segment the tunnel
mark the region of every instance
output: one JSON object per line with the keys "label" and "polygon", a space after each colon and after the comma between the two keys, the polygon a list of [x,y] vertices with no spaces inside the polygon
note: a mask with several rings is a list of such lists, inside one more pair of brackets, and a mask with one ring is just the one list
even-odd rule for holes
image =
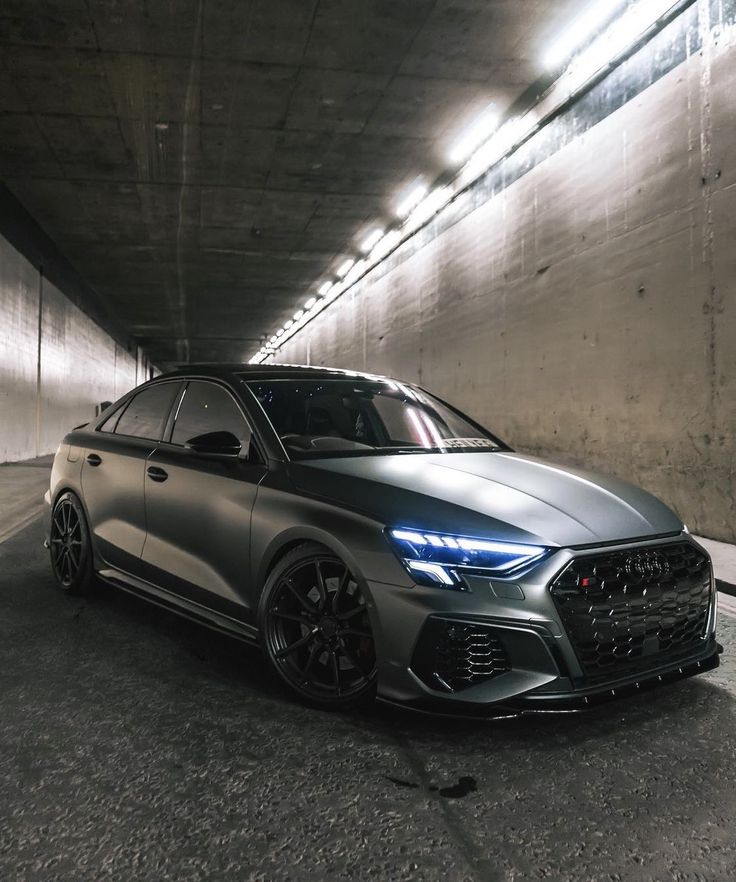
{"label": "tunnel", "polygon": [[394,880],[609,882],[731,882],[736,876],[736,151],[736,0],[2,0],[0,17],[0,877],[8,882]]}

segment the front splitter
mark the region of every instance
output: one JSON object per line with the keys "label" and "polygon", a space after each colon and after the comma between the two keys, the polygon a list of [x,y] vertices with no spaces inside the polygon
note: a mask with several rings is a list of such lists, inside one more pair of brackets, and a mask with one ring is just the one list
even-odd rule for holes
{"label": "front splitter", "polygon": [[641,676],[637,679],[613,686],[597,686],[564,693],[528,694],[512,700],[484,705],[468,702],[445,700],[431,696],[426,696],[407,702],[400,702],[378,697],[379,702],[410,711],[433,716],[484,720],[517,718],[524,715],[550,713],[580,713],[595,707],[649,691],[718,668],[723,647],[717,643],[715,650],[704,659],[688,662],[668,671]]}

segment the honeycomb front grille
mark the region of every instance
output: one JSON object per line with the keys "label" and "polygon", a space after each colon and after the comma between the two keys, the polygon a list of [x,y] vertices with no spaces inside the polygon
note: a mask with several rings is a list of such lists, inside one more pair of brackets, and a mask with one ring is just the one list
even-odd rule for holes
{"label": "honeycomb front grille", "polygon": [[422,633],[413,659],[412,668],[429,686],[457,692],[510,670],[510,663],[506,652],[493,627],[434,618],[429,620]]}
{"label": "honeycomb front grille", "polygon": [[574,559],[550,586],[553,598],[585,675],[590,678],[605,678],[639,668],[652,667],[662,661],[682,655],[698,647],[705,636],[711,600],[711,572],[708,557],[687,541],[670,544],[582,556]]}

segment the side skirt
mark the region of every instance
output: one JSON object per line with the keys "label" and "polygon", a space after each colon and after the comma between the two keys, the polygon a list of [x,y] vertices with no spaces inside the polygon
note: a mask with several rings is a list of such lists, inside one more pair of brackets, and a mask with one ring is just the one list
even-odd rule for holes
{"label": "side skirt", "polygon": [[189,600],[118,570],[109,568],[97,571],[97,576],[106,583],[209,628],[236,638],[253,645],[259,645],[259,630],[254,626],[237,620],[195,602]]}

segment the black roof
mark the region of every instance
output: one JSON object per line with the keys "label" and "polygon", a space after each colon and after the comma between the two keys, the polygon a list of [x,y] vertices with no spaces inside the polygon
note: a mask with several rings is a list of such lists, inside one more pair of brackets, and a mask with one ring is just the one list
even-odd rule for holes
{"label": "black roof", "polygon": [[277,364],[269,365],[242,363],[194,363],[180,366],[155,378],[157,379],[181,376],[202,376],[223,377],[235,374],[244,374],[249,379],[257,380],[301,378],[318,379],[337,379],[343,377],[368,380],[383,379],[377,375],[326,367]]}

